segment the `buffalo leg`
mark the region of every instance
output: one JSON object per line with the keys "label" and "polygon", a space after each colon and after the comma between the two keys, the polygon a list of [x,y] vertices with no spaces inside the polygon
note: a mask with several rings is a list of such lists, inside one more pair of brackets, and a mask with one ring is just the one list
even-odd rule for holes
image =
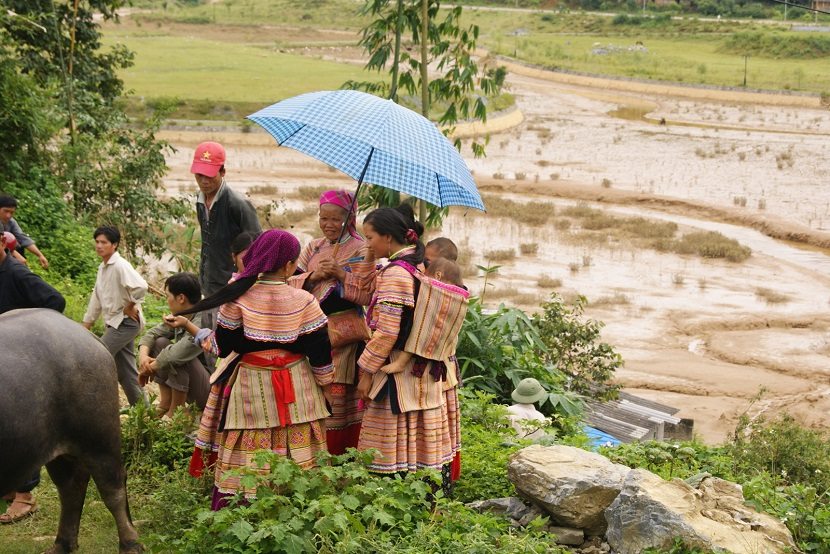
{"label": "buffalo leg", "polygon": [[65,455],[57,458],[47,464],[47,471],[58,489],[61,505],[60,519],[58,531],[54,545],[48,552],[52,554],[68,553],[78,549],[78,536],[80,521],[89,480],[89,472],[76,460]]}
{"label": "buffalo leg", "polygon": [[121,464],[120,453],[110,459],[100,459],[90,462],[91,473],[101,496],[105,504],[115,519],[119,537],[119,553],[138,553],[142,550],[138,540],[138,534],[132,523],[129,511],[126,483],[126,472]]}

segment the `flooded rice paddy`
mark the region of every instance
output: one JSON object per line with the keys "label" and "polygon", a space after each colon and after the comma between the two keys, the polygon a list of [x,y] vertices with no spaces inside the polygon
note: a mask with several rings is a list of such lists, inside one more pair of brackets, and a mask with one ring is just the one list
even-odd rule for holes
{"label": "flooded rice paddy", "polygon": [[[695,428],[706,442],[724,440],[743,411],[756,415],[789,411],[806,424],[830,427],[830,258],[825,250],[773,239],[751,228],[706,219],[677,210],[665,211],[609,202],[610,193],[623,191],[685,201],[787,223],[817,233],[830,227],[830,189],[826,185],[830,159],[825,152],[830,126],[830,113],[811,109],[708,103],[668,97],[639,97],[512,75],[511,87],[525,118],[522,125],[490,137],[486,159],[468,159],[479,186],[487,190],[491,202],[502,198],[520,202],[552,202],[558,211],[578,201],[559,190],[553,199],[552,189],[565,183],[574,190],[594,190],[599,201],[590,205],[617,216],[672,221],[678,225],[678,235],[697,230],[716,231],[753,249],[749,259],[741,263],[654,251],[620,239],[598,244],[573,240],[578,229],[523,224],[521,212],[503,217],[481,216],[453,208],[440,233],[458,242],[467,271],[466,284],[489,304],[509,303],[532,311],[554,291],[569,299],[581,294],[588,298],[587,316],[604,321],[603,337],[626,358],[618,379],[631,392],[681,408],[680,416],[695,419]],[[178,149],[167,158],[172,170],[166,179],[169,194],[193,194],[195,186],[187,171],[194,146],[203,139],[220,140],[228,149],[228,182],[260,205],[276,202],[275,209],[294,218],[291,224],[303,243],[316,235],[315,218],[300,213],[315,201],[299,198],[298,188],[312,186],[354,187],[353,181],[296,152],[276,147],[269,135],[226,130],[166,131],[164,137]],[[475,266],[501,266],[485,291]],[[491,260],[494,250],[504,259]]]}

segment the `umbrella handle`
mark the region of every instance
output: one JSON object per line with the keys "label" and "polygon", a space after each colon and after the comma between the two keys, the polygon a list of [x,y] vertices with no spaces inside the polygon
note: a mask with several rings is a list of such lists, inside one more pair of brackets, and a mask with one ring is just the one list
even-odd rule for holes
{"label": "umbrella handle", "polygon": [[356,212],[356,207],[359,193],[363,184],[363,180],[375,149],[373,146],[370,151],[365,164],[358,181],[358,185],[354,195],[354,197],[341,228],[341,232],[334,250],[333,257],[336,257],[342,240],[347,228],[347,224],[352,214]]}

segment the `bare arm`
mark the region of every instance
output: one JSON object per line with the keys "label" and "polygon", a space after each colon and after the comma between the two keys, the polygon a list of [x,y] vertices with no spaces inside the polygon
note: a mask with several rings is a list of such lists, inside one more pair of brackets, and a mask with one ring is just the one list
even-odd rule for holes
{"label": "bare arm", "polygon": [[34,242],[25,248],[37,256],[41,265],[45,269],[47,269],[49,265],[47,258],[43,254],[36,245]]}

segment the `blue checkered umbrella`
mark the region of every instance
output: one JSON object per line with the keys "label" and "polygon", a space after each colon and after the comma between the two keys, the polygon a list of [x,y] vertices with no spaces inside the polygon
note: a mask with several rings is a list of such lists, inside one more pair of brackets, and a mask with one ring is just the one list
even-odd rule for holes
{"label": "blue checkered umbrella", "polygon": [[353,177],[360,185],[364,182],[385,187],[413,196],[440,207],[452,205],[468,206],[484,211],[484,205],[469,170],[457,150],[432,122],[420,115],[391,101],[358,91],[340,90],[309,93],[286,99],[247,117],[267,130],[281,146],[287,146],[309,155]]}

